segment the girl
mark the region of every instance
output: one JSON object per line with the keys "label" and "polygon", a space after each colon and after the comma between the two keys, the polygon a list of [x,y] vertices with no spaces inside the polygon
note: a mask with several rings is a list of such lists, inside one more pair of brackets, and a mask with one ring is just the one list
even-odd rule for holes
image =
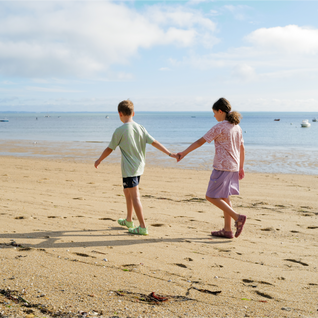
{"label": "girl", "polygon": [[222,210],[224,214],[224,228],[218,231],[211,232],[212,236],[230,238],[234,237],[231,228],[231,220],[234,219],[236,228],[235,237],[238,237],[241,233],[246,220],[246,216],[238,214],[233,210],[229,195],[239,195],[239,182],[244,176],[244,167],[245,152],[244,143],[242,135],[242,131],[239,125],[242,116],[238,112],[232,111],[230,103],[225,98],[221,98],[215,103],[212,108],[214,116],[219,123],[211,128],[204,136],[192,144],[185,150],[178,154],[179,158],[178,161],[184,158],[187,154],[200,147],[206,142],[211,143],[214,139],[215,149],[215,155],[213,163],[213,169],[206,194],[207,200]]}

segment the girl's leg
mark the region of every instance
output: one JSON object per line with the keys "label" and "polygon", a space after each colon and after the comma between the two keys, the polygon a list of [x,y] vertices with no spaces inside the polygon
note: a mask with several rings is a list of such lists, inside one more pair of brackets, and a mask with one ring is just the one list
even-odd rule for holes
{"label": "girl's leg", "polygon": [[[231,231],[232,226],[231,225],[232,218],[229,214],[224,211],[223,210],[224,216],[224,230],[227,231]],[[223,202],[224,200],[232,209],[232,205],[231,202],[229,198],[222,198]]]}
{"label": "girl's leg", "polygon": [[142,228],[146,228],[145,221],[143,215],[143,210],[140,198],[139,188],[137,185],[136,187],[130,188],[128,188],[130,197],[131,197],[132,204],[141,227]]}
{"label": "girl's leg", "polygon": [[126,200],[127,211],[127,215],[126,219],[128,222],[132,222],[133,205],[132,196],[131,198],[130,189],[128,188],[124,188],[124,192]]}
{"label": "girl's leg", "polygon": [[213,204],[222,210],[224,214],[225,227],[224,228],[225,231],[230,231],[231,229],[231,218],[233,218],[236,222],[237,220],[240,215],[236,213],[233,209],[230,201],[229,198],[221,199],[223,198],[211,198],[206,196],[206,199]]}

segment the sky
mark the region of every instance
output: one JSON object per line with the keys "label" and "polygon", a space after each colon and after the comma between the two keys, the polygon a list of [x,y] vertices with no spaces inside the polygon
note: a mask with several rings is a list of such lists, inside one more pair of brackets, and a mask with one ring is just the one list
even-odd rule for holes
{"label": "sky", "polygon": [[135,111],[209,111],[216,100],[221,97],[227,98],[235,111],[318,111],[318,1],[222,1],[200,0],[178,1],[78,1],[74,0],[52,1],[0,1],[0,111],[34,111],[39,112],[58,111],[116,111],[120,100],[129,99],[135,103]]}

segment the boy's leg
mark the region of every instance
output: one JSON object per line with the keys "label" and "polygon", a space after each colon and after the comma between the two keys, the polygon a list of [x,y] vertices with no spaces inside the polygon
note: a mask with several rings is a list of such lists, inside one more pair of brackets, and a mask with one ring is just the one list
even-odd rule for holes
{"label": "boy's leg", "polygon": [[143,210],[140,198],[139,187],[140,186],[134,186],[136,187],[124,189],[129,191],[129,195],[130,195],[133,206],[141,228],[146,228],[145,221],[143,215]]}
{"label": "boy's leg", "polygon": [[127,188],[124,188],[124,193],[126,200],[127,211],[127,215],[126,219],[128,222],[132,222],[133,207],[133,203],[131,195],[129,190],[131,189]]}

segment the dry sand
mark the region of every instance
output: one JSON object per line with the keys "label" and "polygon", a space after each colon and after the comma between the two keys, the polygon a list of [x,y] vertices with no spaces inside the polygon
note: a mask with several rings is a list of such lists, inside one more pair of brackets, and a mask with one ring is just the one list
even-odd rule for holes
{"label": "dry sand", "polygon": [[[140,185],[144,211],[149,232],[147,237],[134,236],[117,224],[117,219],[125,216],[125,200],[123,196],[119,164],[109,164],[105,160],[97,171],[91,163],[30,158],[0,157],[0,317],[208,317],[318,317],[318,221],[318,177],[305,175],[261,174],[248,173],[241,183],[241,195],[232,199],[235,210],[249,217],[240,238],[231,240],[210,237],[210,231],[222,228],[223,220],[221,212],[204,199],[210,172],[147,166]],[[152,293],[166,297],[167,301],[157,302],[148,295]]]}

